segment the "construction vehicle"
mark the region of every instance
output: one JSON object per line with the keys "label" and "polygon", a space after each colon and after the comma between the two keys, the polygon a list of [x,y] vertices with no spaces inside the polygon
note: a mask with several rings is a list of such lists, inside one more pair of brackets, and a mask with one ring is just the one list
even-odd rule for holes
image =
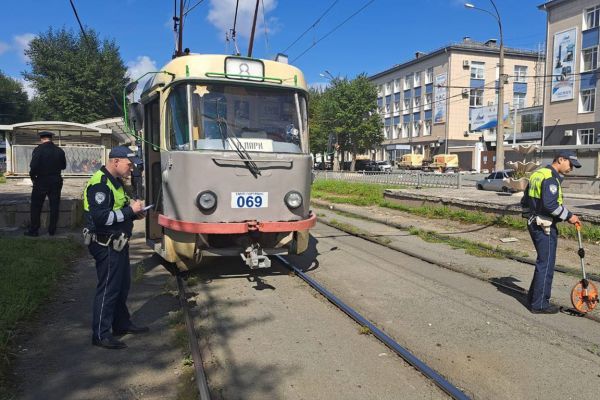
{"label": "construction vehicle", "polygon": [[439,154],[433,156],[432,162],[427,165],[423,167],[423,170],[432,171],[447,172],[454,171],[458,171],[459,165],[458,155],[454,154]]}
{"label": "construction vehicle", "polygon": [[423,162],[423,155],[419,154],[403,154],[400,162],[396,162],[399,169],[421,169]]}

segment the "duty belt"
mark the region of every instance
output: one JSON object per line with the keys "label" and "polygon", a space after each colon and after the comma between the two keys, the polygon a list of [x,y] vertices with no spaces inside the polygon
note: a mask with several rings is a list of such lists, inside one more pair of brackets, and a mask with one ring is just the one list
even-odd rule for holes
{"label": "duty belt", "polygon": [[116,251],[120,251],[128,244],[129,238],[125,233],[105,234],[99,233],[95,233],[91,232],[88,228],[84,228],[83,232],[84,242],[87,246],[92,242],[94,242],[101,246],[106,247],[111,246]]}

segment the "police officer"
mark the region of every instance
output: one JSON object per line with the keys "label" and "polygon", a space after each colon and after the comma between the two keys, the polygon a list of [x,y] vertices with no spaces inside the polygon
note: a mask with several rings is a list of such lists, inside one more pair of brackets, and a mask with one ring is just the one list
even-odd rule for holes
{"label": "police officer", "polygon": [[129,176],[134,163],[141,161],[128,147],[120,146],[112,149],[109,155],[109,162],[91,177],[84,191],[84,205],[86,229],[84,229],[84,238],[91,254],[95,258],[98,280],[93,308],[92,345],[110,349],[120,349],[126,347],[125,343],[113,337],[130,333],[134,334],[147,332],[149,328],[137,326],[132,323],[126,303],[130,286],[130,266],[128,241],[131,236],[134,219],[143,218],[143,202],[129,199],[124,190],[123,178]]}
{"label": "police officer", "polygon": [[580,222],[578,217],[568,210],[563,204],[563,197],[561,185],[563,175],[572,171],[573,167],[580,169],[581,165],[573,151],[563,150],[557,154],[551,165],[536,170],[530,177],[529,184],[521,201],[521,205],[528,211],[528,229],[537,252],[537,256],[534,274],[528,293],[529,308],[532,313],[553,314],[559,312],[559,307],[550,304],[551,290],[555,263],[557,243],[557,222],[566,221],[572,224],[576,224]]}
{"label": "police officer", "polygon": [[64,151],[52,142],[53,133],[48,131],[43,131],[38,134],[42,143],[33,150],[30,166],[30,177],[33,183],[33,187],[31,195],[30,222],[29,228],[25,233],[26,236],[39,236],[40,218],[43,205],[47,196],[49,200],[50,214],[48,231],[49,235],[55,235],[59,214],[60,199],[63,182],[60,172],[66,168],[66,160]]}

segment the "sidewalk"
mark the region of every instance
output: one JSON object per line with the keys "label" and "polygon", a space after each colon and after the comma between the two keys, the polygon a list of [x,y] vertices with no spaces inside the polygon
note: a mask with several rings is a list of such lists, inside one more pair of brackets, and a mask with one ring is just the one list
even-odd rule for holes
{"label": "sidewalk", "polygon": [[[534,266],[503,258],[487,258],[470,255],[463,250],[454,248],[447,244],[429,243],[405,231],[392,226],[391,224],[402,225],[407,228],[411,226],[455,237],[459,237],[479,242],[486,241],[503,248],[525,250],[535,257],[535,251],[528,234],[510,231],[510,234],[519,237],[518,242],[502,244],[496,236],[502,229],[469,225],[457,225],[441,220],[429,220],[392,210],[375,207],[362,207],[344,204],[331,204],[318,200],[312,200],[313,204],[319,207],[315,211],[321,221],[327,222],[333,220],[356,227],[366,234],[386,241],[388,247],[420,254],[424,257],[433,259],[438,263],[444,264],[453,270],[473,277],[524,291],[528,289],[533,273]],[[552,297],[553,302],[565,308],[572,308],[570,301],[570,291],[580,278],[572,275],[556,273],[554,279]],[[563,256],[570,252],[571,242],[560,239],[558,261],[565,263]],[[590,315],[596,320],[600,320],[600,308],[596,308]],[[512,292],[506,292],[524,304],[525,298]],[[587,256],[588,252],[586,248],[587,259],[599,260],[597,249],[593,256]],[[587,265],[596,273],[600,272],[599,265]],[[336,210],[352,214],[357,217],[336,213]],[[578,263],[573,265],[579,266],[578,256],[574,255]],[[497,286],[499,291],[505,290],[501,286]]]}
{"label": "sidewalk", "polygon": [[135,278],[137,268],[143,266],[144,273],[140,281],[133,279],[128,303],[133,321],[150,327],[150,333],[143,335],[126,335],[122,339],[129,347],[123,350],[107,350],[91,345],[91,331],[92,305],[96,282],[94,262],[90,255],[79,260],[51,303],[42,309],[40,317],[20,345],[15,372],[19,386],[18,399],[41,399],[72,400],[79,399],[176,399],[183,356],[176,344],[169,325],[171,315],[179,309],[178,299],[165,290],[169,275],[152,255],[152,251],[146,247],[143,235],[143,222],[137,222],[130,248],[132,272]]}

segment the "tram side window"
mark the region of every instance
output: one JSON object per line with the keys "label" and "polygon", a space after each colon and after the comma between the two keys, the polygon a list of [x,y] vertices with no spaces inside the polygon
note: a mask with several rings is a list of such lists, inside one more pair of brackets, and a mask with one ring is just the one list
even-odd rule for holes
{"label": "tram side window", "polygon": [[186,85],[181,85],[174,89],[169,96],[167,103],[167,114],[166,127],[170,142],[170,148],[173,150],[185,150],[189,149],[189,131],[187,107]]}
{"label": "tram side window", "polygon": [[152,148],[155,151],[159,151],[160,145],[160,125],[159,112],[158,99],[156,99],[145,107],[145,119],[146,117],[145,125],[145,129],[147,133],[147,140],[153,145]]}

